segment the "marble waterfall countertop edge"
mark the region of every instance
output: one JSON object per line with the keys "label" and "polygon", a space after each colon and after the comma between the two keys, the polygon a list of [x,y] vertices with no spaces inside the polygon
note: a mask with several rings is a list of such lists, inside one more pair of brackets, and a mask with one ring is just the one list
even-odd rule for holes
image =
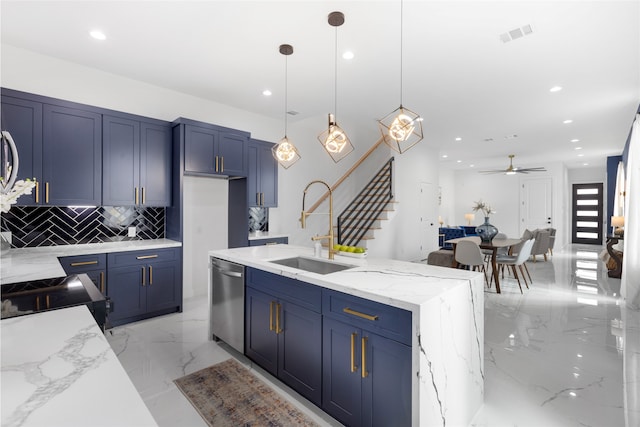
{"label": "marble waterfall countertop edge", "polygon": [[24,427],[49,425],[80,426],[158,426],[87,308],[83,305],[2,320],[2,351],[1,371],[2,379],[2,425],[7,427],[20,426]]}
{"label": "marble waterfall countertop edge", "polygon": [[14,248],[2,253],[0,260],[0,284],[7,284],[25,281],[60,277],[66,275],[58,260],[59,257],[130,251],[156,249],[182,246],[181,242],[169,239],[155,239],[151,240],[138,240],[115,242],[52,246],[29,248]]}
{"label": "marble waterfall countertop edge", "polygon": [[[470,280],[476,278],[480,273],[396,260],[368,258],[354,258],[337,255],[332,262],[355,266],[353,268],[325,275],[305,271],[269,262],[275,260],[299,256],[313,258],[313,249],[300,246],[279,244],[274,245],[215,250],[209,251],[209,256],[218,258],[288,277],[389,305],[414,311],[422,304],[454,288],[461,286],[469,287]],[[321,259],[327,261],[327,251],[323,250]]]}

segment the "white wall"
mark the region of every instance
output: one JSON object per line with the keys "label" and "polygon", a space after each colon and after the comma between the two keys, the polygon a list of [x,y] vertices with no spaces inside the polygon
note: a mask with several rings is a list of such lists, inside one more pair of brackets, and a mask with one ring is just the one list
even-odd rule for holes
{"label": "white wall", "polygon": [[439,176],[439,180],[440,202],[438,215],[442,218],[443,224],[444,226],[451,225],[460,225],[455,215],[455,172],[451,170],[440,169]]}

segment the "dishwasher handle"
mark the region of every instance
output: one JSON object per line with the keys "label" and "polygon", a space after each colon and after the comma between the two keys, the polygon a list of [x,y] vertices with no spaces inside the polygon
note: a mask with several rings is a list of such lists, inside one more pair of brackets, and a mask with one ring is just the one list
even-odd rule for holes
{"label": "dishwasher handle", "polygon": [[221,269],[218,270],[221,274],[231,277],[243,278],[243,274],[242,273],[225,270],[219,270]]}

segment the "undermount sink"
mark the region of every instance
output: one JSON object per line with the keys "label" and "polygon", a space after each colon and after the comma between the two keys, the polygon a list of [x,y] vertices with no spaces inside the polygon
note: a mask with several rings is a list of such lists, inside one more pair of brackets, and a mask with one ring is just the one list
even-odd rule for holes
{"label": "undermount sink", "polygon": [[356,266],[351,265],[336,263],[332,261],[328,261],[317,259],[301,257],[295,257],[271,261],[270,262],[306,271],[324,275],[352,268]]}

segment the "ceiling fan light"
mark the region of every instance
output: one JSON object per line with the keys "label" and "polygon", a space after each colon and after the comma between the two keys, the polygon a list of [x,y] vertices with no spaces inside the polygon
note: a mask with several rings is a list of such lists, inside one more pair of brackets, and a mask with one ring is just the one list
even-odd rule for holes
{"label": "ceiling fan light", "polygon": [[295,163],[301,158],[295,146],[290,142],[285,135],[278,143],[272,147],[272,153],[277,162],[286,169],[287,169]]}
{"label": "ceiling fan light", "polygon": [[422,119],[417,113],[401,106],[389,114],[382,119],[378,120],[379,128],[385,143],[391,148],[399,153],[405,152],[423,139]]}

